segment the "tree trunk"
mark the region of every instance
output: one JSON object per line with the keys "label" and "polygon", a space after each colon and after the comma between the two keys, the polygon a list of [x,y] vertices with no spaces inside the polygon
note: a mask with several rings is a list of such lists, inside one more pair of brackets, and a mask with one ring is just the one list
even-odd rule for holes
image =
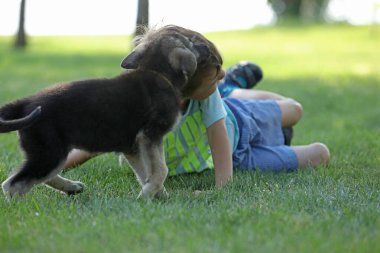
{"label": "tree trunk", "polygon": [[282,18],[288,19],[290,18],[303,21],[313,21],[311,22],[320,21],[324,21],[324,17],[326,9],[329,3],[329,0],[268,0],[272,5],[273,10],[275,11],[279,19],[284,19]]}
{"label": "tree trunk", "polygon": [[25,27],[25,4],[26,0],[21,0],[20,7],[19,24],[18,31],[16,35],[16,38],[14,46],[17,48],[25,48],[27,44],[26,38]]}
{"label": "tree trunk", "polygon": [[138,4],[137,17],[136,25],[135,36],[140,35],[142,35],[147,27],[149,26],[149,0],[138,0]]}
{"label": "tree trunk", "polygon": [[283,14],[288,17],[300,17],[300,12],[302,1],[303,0],[286,0],[284,1],[286,5],[285,10]]}
{"label": "tree trunk", "polygon": [[325,21],[326,15],[326,11],[328,7],[330,0],[322,0],[322,3],[320,7],[318,15],[318,19],[322,21]]}
{"label": "tree trunk", "polygon": [[311,21],[315,21],[317,17],[317,9],[318,7],[316,2],[312,0],[303,0],[301,1],[300,10],[300,16],[302,20],[307,22]]}

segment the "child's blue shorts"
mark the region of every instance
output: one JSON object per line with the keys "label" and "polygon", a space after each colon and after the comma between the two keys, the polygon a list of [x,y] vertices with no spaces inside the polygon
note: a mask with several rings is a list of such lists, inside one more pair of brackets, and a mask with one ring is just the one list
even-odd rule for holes
{"label": "child's blue shorts", "polygon": [[233,162],[234,168],[244,170],[253,170],[258,169],[262,171],[292,171],[298,169],[298,160],[294,150],[290,147],[284,145],[284,139],[281,124],[281,111],[278,104],[272,100],[246,100],[230,98],[223,98],[233,113],[237,121],[239,128],[239,139],[237,147],[233,154]]}

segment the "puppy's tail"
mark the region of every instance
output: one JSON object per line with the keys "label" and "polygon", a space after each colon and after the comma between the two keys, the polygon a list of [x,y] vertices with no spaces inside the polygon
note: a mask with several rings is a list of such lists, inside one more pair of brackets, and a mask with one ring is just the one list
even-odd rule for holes
{"label": "puppy's tail", "polygon": [[18,117],[20,109],[20,104],[14,103],[16,104],[9,104],[1,108],[0,109],[0,133],[4,133],[23,129],[29,127],[36,122],[39,118],[41,114],[41,106],[39,106],[33,110],[33,111],[28,114],[24,116]]}

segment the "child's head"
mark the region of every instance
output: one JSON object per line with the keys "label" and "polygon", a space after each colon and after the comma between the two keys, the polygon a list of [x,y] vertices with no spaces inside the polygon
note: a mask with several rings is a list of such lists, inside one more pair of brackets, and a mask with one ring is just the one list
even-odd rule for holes
{"label": "child's head", "polygon": [[[142,36],[136,38],[135,45],[137,46],[144,41],[150,41],[167,35],[171,37],[181,37],[186,40],[189,45],[194,45],[194,47],[198,47],[200,56],[196,65],[196,68],[181,91],[184,98],[203,99],[208,97],[216,88],[216,83],[225,75],[221,67],[223,63],[221,55],[213,43],[197,32],[174,25],[168,25],[156,30],[151,30]],[[203,53],[200,51],[206,51]]]}
{"label": "child's head", "polygon": [[223,69],[220,67],[216,68],[212,68],[210,67],[204,71],[200,72],[196,75],[189,81],[189,85],[191,89],[191,91],[189,91],[189,98],[197,100],[201,100],[205,99],[211,95],[217,88],[219,81],[224,78],[225,73]]}
{"label": "child's head", "polygon": [[190,42],[195,43],[199,43],[203,44],[207,46],[210,53],[210,56],[203,61],[198,63],[196,71],[190,79],[183,92],[184,96],[198,100],[205,99],[215,91],[218,81],[224,77],[224,72],[222,69],[223,60],[221,54],[213,43],[207,39],[201,34],[192,30],[187,29],[177,26],[172,25],[168,25],[161,29],[175,32],[180,34],[186,37]]}

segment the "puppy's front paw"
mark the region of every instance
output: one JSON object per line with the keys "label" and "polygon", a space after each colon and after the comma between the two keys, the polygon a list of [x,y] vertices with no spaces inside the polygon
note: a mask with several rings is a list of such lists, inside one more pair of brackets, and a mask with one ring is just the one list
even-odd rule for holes
{"label": "puppy's front paw", "polygon": [[139,195],[138,195],[137,199],[145,199],[162,198],[167,198],[169,195],[166,190],[165,187],[161,187],[161,189],[157,191],[158,190],[152,190],[152,188],[155,189],[155,187],[150,187],[151,185],[146,184],[143,188]]}
{"label": "puppy's front paw", "polygon": [[154,197],[159,199],[168,198],[169,196],[169,195],[165,188],[162,189],[162,190],[156,193]]}

